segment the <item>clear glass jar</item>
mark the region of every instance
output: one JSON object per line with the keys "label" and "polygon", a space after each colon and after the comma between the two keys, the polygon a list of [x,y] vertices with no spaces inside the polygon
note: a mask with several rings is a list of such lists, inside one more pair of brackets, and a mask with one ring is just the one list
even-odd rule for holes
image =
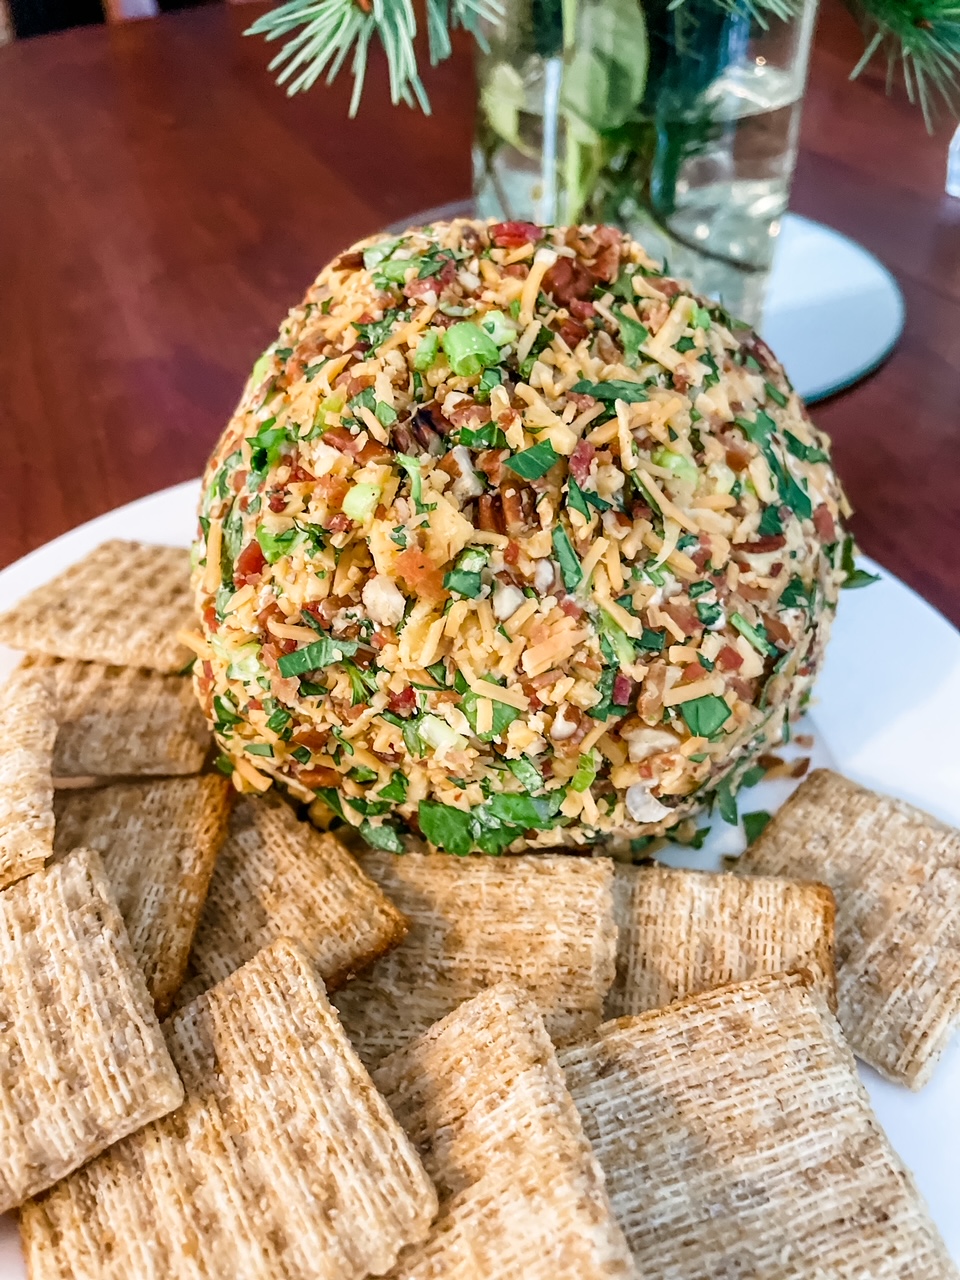
{"label": "clear glass jar", "polygon": [[609,222],[627,228],[673,271],[751,322],[759,322],[767,276],[794,169],[802,101],[817,0],[782,0],[784,14],[754,9],[752,0],[553,0],[505,0],[503,22],[488,29],[489,51],[479,55],[480,100],[474,157],[475,194],[479,216],[550,222]]}

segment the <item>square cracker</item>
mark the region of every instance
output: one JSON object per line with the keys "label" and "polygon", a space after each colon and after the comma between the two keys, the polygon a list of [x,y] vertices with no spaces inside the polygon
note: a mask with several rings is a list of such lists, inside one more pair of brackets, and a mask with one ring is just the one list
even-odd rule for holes
{"label": "square cracker", "polygon": [[873,1113],[838,1024],[804,975],[766,976],[694,996],[663,1009],[606,1023],[589,1042],[559,1054],[569,1087],[606,1178],[611,1203],[635,1256],[637,1275],[702,1280],[731,1275],[747,1280],[819,1280],[823,1277],[867,1277],[876,1280],[957,1280],[957,1273],[906,1168],[896,1156]]}
{"label": "square cracker", "polygon": [[0,889],[43,867],[52,852],[54,831],[52,761],[57,728],[53,683],[48,675],[16,671],[0,689]]}
{"label": "square cracker", "polygon": [[374,1063],[410,1042],[463,1001],[501,981],[514,981],[530,993],[554,1039],[561,1042],[586,1033],[601,1021],[604,997],[614,977],[616,934],[612,911],[612,864],[609,860],[550,855],[503,857],[368,853],[359,856],[360,864],[410,921],[411,929],[403,943],[335,995],[334,1001],[363,1061]]}
{"label": "square cracker", "polygon": [[614,885],[615,915],[618,927],[617,975],[604,1009],[608,1018],[637,1014],[701,991],[763,974],[800,969],[809,971],[831,1006],[835,1008],[835,979],[833,959],[834,898],[824,885],[773,877],[744,878],[729,874],[616,864]]}
{"label": "square cracker", "polygon": [[874,793],[826,770],[818,770],[802,783],[737,865],[744,872],[815,877],[831,887],[837,901],[836,940],[839,1020],[855,1053],[887,1077],[917,1090],[925,1084],[960,1021],[960,833],[906,803]]}
{"label": "square cracker", "polygon": [[94,848],[101,856],[136,955],[160,1017],[168,1011],[183,980],[191,946],[217,856],[226,834],[232,791],[229,781],[217,774],[140,783],[120,783],[93,790],[61,792],[56,797],[57,825],[55,847],[61,853],[78,846]]}
{"label": "square cracker", "polygon": [[51,581],[37,588],[0,618],[0,643],[33,653],[175,672],[183,669],[193,655],[176,639],[177,632],[192,625],[193,613],[188,552],[184,549],[113,540],[106,542]]}
{"label": "square cracker", "polygon": [[601,1173],[567,1089],[543,1021],[525,992],[502,983],[467,1001],[412,1044],[387,1058],[374,1073],[375,1081],[416,1146],[440,1196],[440,1214],[427,1241],[404,1250],[390,1280],[576,1280],[634,1275],[630,1253],[612,1214]]}
{"label": "square cracker", "polygon": [[21,1231],[31,1280],[356,1280],[388,1271],[404,1246],[424,1240],[437,1209],[437,1196],[412,1146],[355,1055],[304,952],[283,939],[173,1017],[167,1025],[170,1050],[184,1080],[186,1101],[179,1111],[122,1142],[22,1211]]}
{"label": "square cracker", "polygon": [[179,1105],[183,1093],[98,855],[83,849],[0,892],[0,1211],[5,1211],[52,1185],[108,1146]]}
{"label": "square cracker", "polygon": [[168,776],[199,772],[211,745],[211,734],[188,677],[165,674],[145,668],[111,666],[100,663],[32,656],[27,659],[26,670],[50,669],[56,684],[58,732],[54,750],[53,773],[58,778],[152,775]]}
{"label": "square cracker", "polygon": [[289,804],[270,792],[259,798],[240,798],[232,816],[229,835],[217,861],[191,953],[187,981],[177,1000],[180,1006],[223,979],[281,935],[294,939],[302,945],[330,991],[402,940],[408,927],[405,919],[334,836],[320,834],[309,824],[299,820]]}

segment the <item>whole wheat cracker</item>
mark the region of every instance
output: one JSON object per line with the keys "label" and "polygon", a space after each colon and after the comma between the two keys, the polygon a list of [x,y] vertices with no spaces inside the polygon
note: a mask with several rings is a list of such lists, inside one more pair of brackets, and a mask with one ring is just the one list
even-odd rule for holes
{"label": "whole wheat cracker", "polygon": [[364,1062],[374,1063],[410,1042],[467,998],[500,981],[514,981],[530,992],[553,1039],[560,1042],[585,1033],[600,1022],[604,998],[615,973],[616,930],[612,914],[612,866],[608,859],[582,859],[559,855],[536,855],[502,858],[409,854],[402,857],[373,851],[360,855],[359,862],[410,922],[410,931],[403,943],[333,997],[342,1020]]}
{"label": "whole wheat cracker", "polygon": [[776,877],[743,878],[731,874],[683,870],[660,866],[643,867],[615,864],[614,899],[618,930],[617,975],[605,1005],[607,1018],[638,1014],[701,991],[767,973],[798,969],[809,971],[834,1009],[836,994],[833,958],[834,898],[825,885]]}
{"label": "whole wheat cracker", "polygon": [[59,726],[54,750],[53,773],[58,780],[85,777],[110,777],[145,775],[168,776],[199,772],[211,746],[211,734],[188,678],[140,668],[29,655],[24,664],[25,670],[50,668],[56,683]]}
{"label": "whole wheat cracker", "polygon": [[43,867],[52,852],[54,828],[52,762],[57,726],[53,682],[47,674],[16,671],[0,689],[0,889]]}
{"label": "whole wheat cracker", "polygon": [[0,892],[0,1211],[6,1211],[53,1184],[118,1140],[177,1106],[184,1095],[98,856],[84,849]]}
{"label": "whole wheat cracker", "polygon": [[182,670],[193,655],[176,638],[177,632],[192,625],[193,612],[189,578],[189,554],[185,549],[114,540],[104,543],[49,582],[38,587],[0,618],[0,644],[33,653],[175,672]]}
{"label": "whole wheat cracker", "polygon": [[837,900],[836,943],[839,1020],[855,1053],[887,1077],[917,1090],[925,1084],[960,1021],[960,833],[904,802],[877,794],[827,770],[818,770],[802,783],[737,865],[740,872],[812,876],[831,886]]}
{"label": "whole wheat cracker", "polygon": [[602,1175],[568,1091],[544,1022],[527,994],[508,984],[499,984],[463,1004],[410,1045],[384,1059],[373,1078],[417,1148],[440,1196],[440,1214],[427,1241],[404,1250],[390,1280],[563,1280],[633,1276],[631,1256],[610,1208]]}
{"label": "whole wheat cracker", "polygon": [[182,1005],[227,976],[280,935],[300,942],[330,991],[339,986],[403,939],[408,923],[334,836],[320,834],[309,824],[299,820],[289,804],[271,792],[261,797],[239,799],[232,816],[228,838],[218,858],[191,952],[187,979],[176,1003]]}
{"label": "whole wheat cracker", "polygon": [[638,1274],[681,1280],[707,1280],[734,1275],[743,1280],[956,1280],[957,1273],[908,1172],[891,1148],[873,1112],[838,1024],[805,975],[765,976],[691,997],[668,1007],[605,1024],[588,1042],[559,1054],[568,1085],[607,1180],[611,1202],[633,1252]]}
{"label": "whole wheat cracker", "polygon": [[61,853],[80,845],[96,849],[101,857],[159,1017],[165,1015],[182,983],[192,943],[219,850],[225,838],[233,790],[226,777],[210,774],[171,779],[109,785],[98,789],[56,793],[57,830],[54,848]]}
{"label": "whole wheat cracker", "polygon": [[320,1280],[356,1280],[388,1271],[404,1246],[425,1239],[437,1209],[437,1196],[413,1148],[351,1048],[304,952],[282,939],[175,1016],[167,1024],[169,1047],[184,1081],[187,1102],[177,1112],[119,1144],[22,1211],[21,1234],[32,1280]]}

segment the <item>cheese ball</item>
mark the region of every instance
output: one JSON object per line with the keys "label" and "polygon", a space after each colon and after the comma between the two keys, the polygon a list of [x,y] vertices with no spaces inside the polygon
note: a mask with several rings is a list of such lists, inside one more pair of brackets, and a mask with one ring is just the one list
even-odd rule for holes
{"label": "cheese ball", "polygon": [[710,803],[720,783],[733,790],[755,756],[781,740],[809,697],[853,550],[841,521],[848,512],[823,433],[816,430],[776,358],[755,333],[662,272],[637,243],[615,229],[456,220],[362,242],[326,266],[255,367],[206,471],[194,559],[197,612],[195,687],[221,748],[220,765],[244,791],[284,783],[323,824],[349,824],[373,846],[400,852],[414,839],[454,854],[564,847],[618,852],[669,832]]}

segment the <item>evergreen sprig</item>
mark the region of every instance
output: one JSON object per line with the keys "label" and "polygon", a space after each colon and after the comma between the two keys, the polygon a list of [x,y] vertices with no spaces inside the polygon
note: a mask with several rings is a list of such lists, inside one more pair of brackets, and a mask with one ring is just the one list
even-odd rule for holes
{"label": "evergreen sprig", "polygon": [[[414,41],[418,30],[413,0],[292,0],[261,16],[247,31],[272,41],[296,32],[269,64],[290,95],[309,89],[325,71],[328,84],[338,75],[352,51],[351,69],[354,81],[349,114],[355,115],[360,103],[371,39],[378,38],[387,56],[392,102],[414,105],[429,113],[429,101],[420,77]],[[878,55],[886,59],[889,89],[900,71],[910,101],[919,104],[929,129],[938,98],[954,114],[960,113],[960,0],[846,0],[863,28],[867,47],[850,76],[855,79]],[[451,56],[450,30],[463,27],[485,48],[481,21],[496,22],[502,13],[500,0],[424,0],[430,61],[433,66]],[[766,27],[769,17],[787,19],[797,13],[803,0],[713,0],[721,10],[745,12]],[[679,8],[690,0],[671,0],[670,8]]]}
{"label": "evergreen sprig", "polygon": [[960,4],[953,0],[853,0],[852,7],[864,30],[867,44],[863,55],[850,76],[855,79],[877,55],[886,58],[888,90],[900,70],[910,101],[920,104],[928,130],[931,126],[936,100],[940,99],[952,114],[958,114],[960,82]]}
{"label": "evergreen sprig", "polygon": [[[428,115],[431,107],[419,73],[414,43],[418,28],[412,0],[291,0],[257,19],[245,34],[262,34],[270,42],[296,31],[270,63],[270,70],[282,69],[276,81],[286,85],[289,96],[309,89],[326,70],[327,84],[332,82],[353,50],[351,67],[354,83],[349,112],[352,118],[359,107],[366,71],[370,41],[377,36],[387,57],[392,103],[417,104]],[[449,57],[452,50],[450,32],[459,26],[471,32],[483,48],[481,20],[496,21],[501,15],[499,0],[426,0],[426,20],[431,66]]]}

